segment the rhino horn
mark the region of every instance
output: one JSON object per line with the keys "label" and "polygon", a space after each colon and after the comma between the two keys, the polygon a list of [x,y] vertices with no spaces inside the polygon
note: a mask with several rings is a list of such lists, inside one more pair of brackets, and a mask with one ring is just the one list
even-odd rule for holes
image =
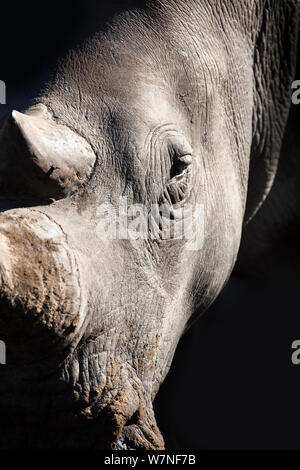
{"label": "rhino horn", "polygon": [[60,226],[48,217],[38,211],[25,209],[18,209],[0,214],[0,326],[1,338],[11,345],[11,361],[17,361],[37,359],[50,354],[64,347],[69,338],[75,335],[82,321],[81,306],[81,293],[79,277],[79,270],[76,256],[70,248],[66,237]]}
{"label": "rhino horn", "polygon": [[50,114],[45,106],[40,104],[28,110],[26,114],[16,111],[12,111],[3,128],[0,137],[0,196],[8,196],[41,200],[52,198],[59,199],[71,195],[88,181],[95,163],[96,157],[89,143],[82,137],[65,125],[57,124]]}

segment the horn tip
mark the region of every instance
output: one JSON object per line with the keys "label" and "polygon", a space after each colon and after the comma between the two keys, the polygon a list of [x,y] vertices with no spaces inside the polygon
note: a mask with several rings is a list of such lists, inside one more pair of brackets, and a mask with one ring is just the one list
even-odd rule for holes
{"label": "horn tip", "polygon": [[21,114],[21,113],[16,110],[14,110],[11,112],[11,116],[14,121],[18,121],[18,119]]}

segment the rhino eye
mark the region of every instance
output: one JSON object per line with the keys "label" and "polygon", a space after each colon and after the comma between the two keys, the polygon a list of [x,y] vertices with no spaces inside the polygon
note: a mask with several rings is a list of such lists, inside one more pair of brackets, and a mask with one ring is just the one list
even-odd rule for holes
{"label": "rhino eye", "polygon": [[191,149],[189,149],[189,153],[179,153],[175,148],[171,159],[170,178],[166,184],[164,190],[162,198],[162,202],[167,202],[173,205],[182,203],[189,196],[191,184],[191,173],[192,163],[193,159],[191,153]]}

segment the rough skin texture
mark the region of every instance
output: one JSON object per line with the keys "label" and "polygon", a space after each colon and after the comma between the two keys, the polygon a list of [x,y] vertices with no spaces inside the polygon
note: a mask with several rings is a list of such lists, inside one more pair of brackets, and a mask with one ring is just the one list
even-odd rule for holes
{"label": "rough skin texture", "polygon": [[[298,18],[298,1],[245,0],[165,1],[152,0],[114,16],[99,28],[99,33],[67,55],[37,101],[43,104],[57,126],[65,126],[85,140],[95,156],[95,163],[87,179],[71,194],[24,209],[16,208],[1,215],[0,226],[1,307],[0,314],[1,337],[6,338],[9,362],[0,371],[0,417],[6,432],[0,436],[0,447],[49,448],[163,449],[164,442],[155,420],[152,402],[169,369],[177,343],[188,326],[211,305],[231,274],[237,258],[244,220],[252,219],[269,192],[276,172],[281,142],[290,104],[290,86],[295,70]],[[185,240],[165,240],[162,234],[155,240],[104,240],[97,235],[100,205],[108,202],[117,208],[120,196],[126,196],[129,204],[178,203],[204,204],[205,212],[205,241],[202,250],[188,251]],[[175,154],[185,155],[188,147],[192,163],[183,186],[170,186],[170,180],[180,171],[173,162]],[[6,135],[0,142],[1,153],[8,154],[12,145]],[[34,134],[25,149],[35,148]]]}

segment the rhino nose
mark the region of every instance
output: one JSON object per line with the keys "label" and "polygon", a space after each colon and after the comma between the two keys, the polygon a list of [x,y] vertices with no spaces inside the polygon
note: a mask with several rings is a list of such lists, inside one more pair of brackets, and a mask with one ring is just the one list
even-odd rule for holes
{"label": "rhino nose", "polygon": [[0,138],[0,191],[1,197],[14,198],[42,201],[52,198],[59,199],[70,195],[87,181],[92,171],[96,158],[92,148],[85,139],[65,125],[57,124],[44,105],[40,104],[28,110],[25,115],[15,110],[11,113],[1,131]]}
{"label": "rhino nose", "polygon": [[0,338],[13,346],[10,348],[21,349],[23,357],[25,349],[34,357],[40,355],[48,354],[60,344],[64,347],[70,336],[74,335],[79,324],[80,298],[80,287],[77,263],[74,255],[69,248],[66,238],[59,226],[45,215],[33,210],[20,209],[13,211],[9,211],[0,215]]}

